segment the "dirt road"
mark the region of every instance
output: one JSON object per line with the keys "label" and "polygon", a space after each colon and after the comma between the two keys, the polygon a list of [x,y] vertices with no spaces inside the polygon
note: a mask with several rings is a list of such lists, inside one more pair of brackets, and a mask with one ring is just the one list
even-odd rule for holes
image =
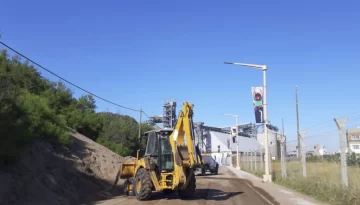
{"label": "dirt road", "polygon": [[[196,198],[189,200],[181,200],[178,198],[176,193],[168,196],[158,193],[154,193],[151,201],[142,202],[137,200],[133,197],[122,196],[104,201],[102,201],[87,203],[89,205],[126,205],[138,205],[142,204],[151,205],[209,205],[217,204],[230,205],[266,205],[270,204],[257,193],[262,193],[262,195],[267,195],[260,190],[260,189],[252,187],[250,182],[238,178],[229,170],[225,167],[220,167],[219,171],[219,175],[215,175],[197,176],[197,181]],[[279,204],[271,200],[267,197],[273,204]]]}

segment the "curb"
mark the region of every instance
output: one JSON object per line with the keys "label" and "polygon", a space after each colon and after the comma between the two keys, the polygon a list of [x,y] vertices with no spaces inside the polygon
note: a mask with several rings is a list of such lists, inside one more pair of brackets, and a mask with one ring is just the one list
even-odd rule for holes
{"label": "curb", "polygon": [[[271,205],[275,205],[275,204],[271,202],[268,198],[259,192],[255,189],[254,188],[254,187],[245,181],[243,182],[250,188],[258,195],[268,204]],[[236,170],[234,170],[228,166],[223,166],[225,167],[238,177],[240,178],[242,177],[239,177],[235,171]]]}

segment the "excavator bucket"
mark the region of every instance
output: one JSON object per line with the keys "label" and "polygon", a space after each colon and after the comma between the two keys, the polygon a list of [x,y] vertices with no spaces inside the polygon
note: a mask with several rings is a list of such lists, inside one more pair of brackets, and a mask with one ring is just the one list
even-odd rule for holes
{"label": "excavator bucket", "polygon": [[132,177],[136,176],[135,175],[136,161],[132,161],[128,160],[129,161],[125,161],[122,163],[121,170],[120,179],[126,179]]}

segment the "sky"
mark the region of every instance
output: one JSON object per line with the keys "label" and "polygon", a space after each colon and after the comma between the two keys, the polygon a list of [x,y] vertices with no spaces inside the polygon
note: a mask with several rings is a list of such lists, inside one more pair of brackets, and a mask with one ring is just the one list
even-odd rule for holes
{"label": "sky", "polygon": [[[76,1],[14,0],[1,2],[0,23],[1,41],[7,44],[38,63],[73,83],[117,104],[136,109],[142,108],[148,116],[162,114],[162,101],[174,99],[178,102],[177,113],[181,109],[183,101],[194,103],[194,121],[201,121],[210,126],[227,126],[235,123],[235,118],[223,114],[239,114],[239,123],[255,122],[255,118],[252,105],[251,86],[263,86],[263,76],[261,71],[245,67],[223,64],[226,61],[268,65],[267,78],[268,117],[271,123],[281,128],[281,123],[283,118],[285,132],[289,141],[296,139],[295,87],[298,86],[300,130],[307,129],[306,142],[309,146],[316,143],[324,144],[328,150],[338,151],[339,140],[334,117],[348,117],[348,128],[360,125],[358,84],[360,59],[360,14],[358,10],[360,2],[352,1],[306,1],[253,1],[247,0],[209,1],[114,1]],[[98,111],[111,111],[139,118],[139,113],[114,106],[97,99]],[[59,79],[38,68],[44,76],[56,81]],[[85,93],[70,86],[77,97]]]}

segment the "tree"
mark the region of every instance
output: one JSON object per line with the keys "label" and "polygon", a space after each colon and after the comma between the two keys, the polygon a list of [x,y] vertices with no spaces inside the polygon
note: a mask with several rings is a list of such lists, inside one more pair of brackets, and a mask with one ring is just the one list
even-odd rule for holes
{"label": "tree", "polygon": [[[20,155],[23,148],[34,139],[49,140],[58,143],[65,144],[70,143],[69,138],[69,128],[75,129],[82,134],[102,144],[121,155],[135,155],[139,145],[138,138],[138,132],[139,124],[134,118],[127,116],[111,113],[96,113],[96,99],[91,95],[83,95],[78,99],[74,98],[72,91],[62,82],[53,82],[41,76],[34,66],[30,65],[27,61],[23,62],[19,56],[12,56],[10,59],[6,50],[2,50],[0,56],[0,159],[7,163],[15,161]],[[152,129],[152,127],[142,124],[140,129],[144,132]]]}

